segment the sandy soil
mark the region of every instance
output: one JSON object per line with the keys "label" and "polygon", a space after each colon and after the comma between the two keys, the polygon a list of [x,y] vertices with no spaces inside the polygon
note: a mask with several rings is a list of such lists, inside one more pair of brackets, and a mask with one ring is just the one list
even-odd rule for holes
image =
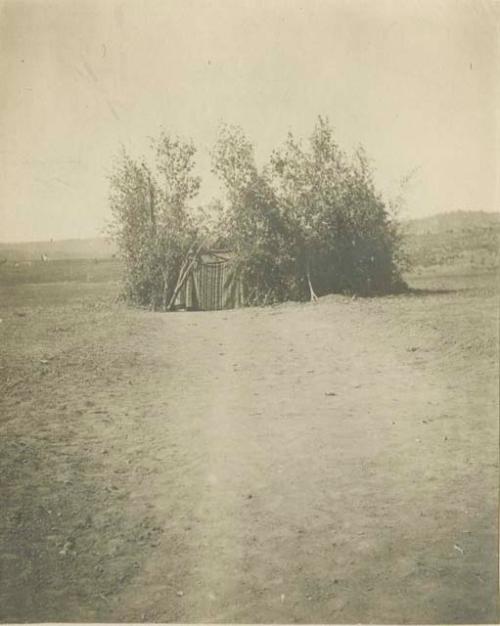
{"label": "sandy soil", "polygon": [[498,299],[490,277],[421,278],[416,286],[443,287],[452,291],[368,300],[326,297],[320,303],[211,313],[156,314],[130,310],[112,302],[115,284],[50,284],[6,286],[0,290],[0,456],[2,507],[0,518],[0,620],[5,621],[313,622],[462,623],[497,622],[498,369],[497,326]]}

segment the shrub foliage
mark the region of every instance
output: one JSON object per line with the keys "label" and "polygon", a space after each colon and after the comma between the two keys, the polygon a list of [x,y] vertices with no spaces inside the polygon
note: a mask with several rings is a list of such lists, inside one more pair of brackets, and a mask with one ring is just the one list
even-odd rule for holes
{"label": "shrub foliage", "polygon": [[199,234],[196,224],[188,208],[189,201],[196,196],[201,180],[193,174],[195,149],[192,144],[178,139],[173,139],[163,133],[158,140],[152,143],[155,160],[154,170],[143,163],[138,163],[123,151],[117,160],[111,179],[111,209],[114,218],[111,227],[125,265],[124,294],[128,301],[137,305],[166,310],[170,306],[183,266],[194,251]]}
{"label": "shrub foliage", "polygon": [[247,304],[263,304],[291,299],[302,300],[336,292],[366,295],[388,293],[403,290],[401,270],[404,263],[398,224],[376,189],[369,160],[361,147],[350,158],[336,143],[328,119],[319,117],[311,136],[305,144],[290,133],[282,146],[274,150],[268,162],[260,169],[256,166],[253,147],[240,128],[226,125],[221,126],[212,154],[212,170],[220,180],[224,193],[223,198],[213,203],[210,209],[211,228],[206,227],[206,211],[196,217],[189,205],[198,193],[200,179],[193,174],[195,150],[193,144],[163,134],[153,144],[155,167],[136,162],[123,152],[117,161],[111,180],[111,205],[114,217],[113,230],[126,265],[125,295],[132,302],[158,309],[168,309],[188,265],[205,244],[222,246],[233,251],[232,272],[244,283]]}

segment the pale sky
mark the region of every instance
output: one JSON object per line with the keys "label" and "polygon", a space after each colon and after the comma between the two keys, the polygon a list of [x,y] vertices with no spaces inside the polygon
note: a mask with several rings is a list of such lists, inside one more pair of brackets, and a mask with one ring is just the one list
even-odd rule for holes
{"label": "pale sky", "polygon": [[415,170],[403,217],[417,217],[450,210],[496,210],[499,198],[496,190],[499,140],[497,133],[499,4],[494,2],[340,0],[190,0],[136,1],[122,0],[0,1],[0,241],[98,236],[109,217],[107,174],[121,143],[138,156],[146,149],[147,139],[162,129],[193,139],[198,148],[198,169],[204,180],[199,204],[208,201],[219,192],[210,170],[209,151],[221,120],[240,125],[255,144],[259,162],[263,162],[289,131],[308,137],[318,113],[329,117],[339,143],[347,151],[362,143],[375,163],[377,184],[386,197],[396,193],[399,179]]}

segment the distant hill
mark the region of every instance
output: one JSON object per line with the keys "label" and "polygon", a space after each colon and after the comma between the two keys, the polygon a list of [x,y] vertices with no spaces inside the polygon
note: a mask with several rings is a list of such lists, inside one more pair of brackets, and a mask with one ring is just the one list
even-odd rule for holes
{"label": "distant hill", "polygon": [[453,230],[481,229],[500,226],[500,213],[495,213],[480,211],[454,211],[456,212],[442,213],[423,218],[406,221],[405,226],[409,234],[415,235],[433,233],[441,233]]}
{"label": "distant hill", "polygon": [[4,258],[10,261],[20,261],[39,260],[43,254],[50,260],[79,259],[97,259],[112,258],[116,251],[116,246],[112,241],[103,237],[102,238],[58,240],[54,241],[11,243],[0,243],[0,259]]}
{"label": "distant hill", "polygon": [[403,230],[405,234],[405,248],[413,265],[423,267],[437,265],[457,265],[487,269],[499,266],[500,258],[500,213],[468,212],[463,211],[440,214],[428,217],[409,221],[403,224]]}

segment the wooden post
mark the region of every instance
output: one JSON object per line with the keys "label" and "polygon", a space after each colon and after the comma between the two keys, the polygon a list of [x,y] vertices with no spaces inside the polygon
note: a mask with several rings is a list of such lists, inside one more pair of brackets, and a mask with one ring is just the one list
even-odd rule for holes
{"label": "wooden post", "polygon": [[311,280],[310,274],[309,261],[307,264],[307,272],[306,272],[308,284],[310,292],[310,301],[316,303],[318,300],[318,298],[314,291]]}
{"label": "wooden post", "polygon": [[168,310],[172,310],[175,303],[175,301],[180,290],[184,284],[193,266],[196,261],[199,254],[205,243],[203,240],[194,254],[190,260],[189,258],[189,254],[191,250],[188,253],[179,273],[178,280],[168,306]]}

